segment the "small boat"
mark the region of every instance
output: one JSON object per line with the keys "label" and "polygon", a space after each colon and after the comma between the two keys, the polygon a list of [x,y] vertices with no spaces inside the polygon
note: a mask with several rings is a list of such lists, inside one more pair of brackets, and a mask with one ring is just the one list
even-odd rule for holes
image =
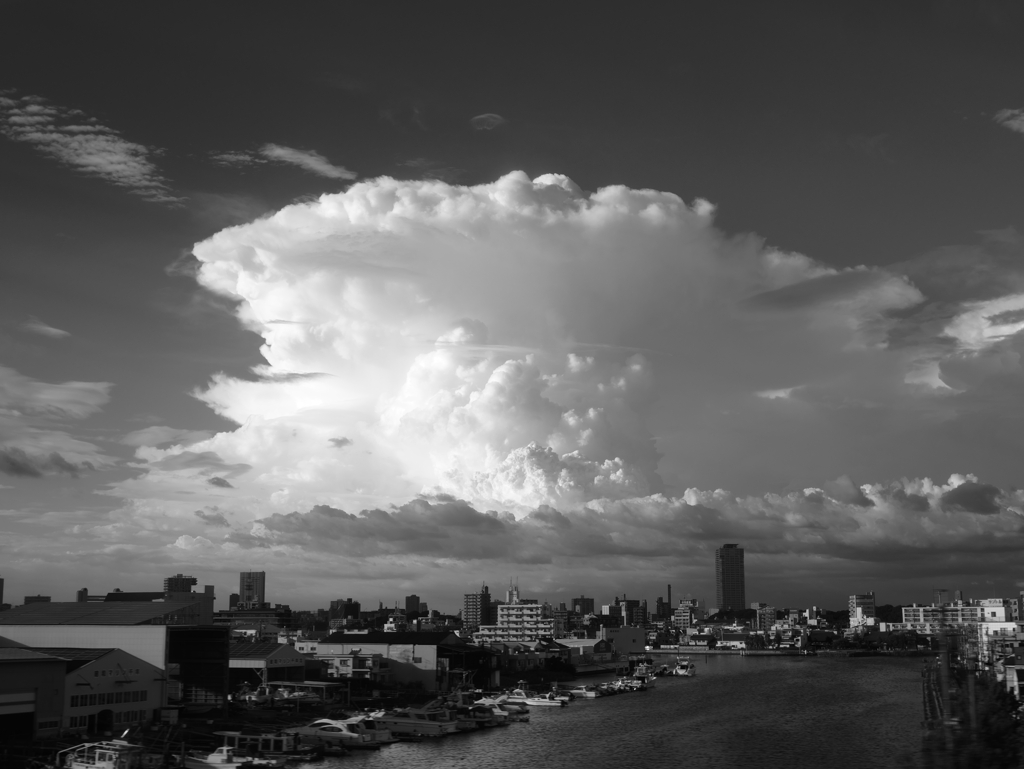
{"label": "small boat", "polygon": [[240,769],[266,769],[286,766],[284,758],[260,758],[237,754],[234,748],[223,746],[208,754],[202,753],[186,754],[182,759],[181,765],[186,769],[207,769],[214,766],[229,766]]}
{"label": "small boat", "polygon": [[264,758],[294,760],[311,760],[317,757],[317,746],[303,745],[298,733],[294,728],[283,731],[260,730],[259,729],[240,731],[216,731],[215,734],[224,738],[224,747],[233,748],[236,752],[236,757],[254,755]]}
{"label": "small boat", "polygon": [[130,744],[121,740],[84,743],[58,752],[56,758],[56,766],[66,769],[138,769],[143,766],[144,746]]}
{"label": "small boat", "polygon": [[594,699],[598,697],[603,696],[603,692],[595,685],[577,685],[572,687],[568,690],[574,697],[584,699]]}
{"label": "small boat", "polygon": [[563,698],[558,696],[553,692],[543,695],[536,692],[519,688],[515,688],[508,695],[508,701],[512,703],[521,703],[533,707],[565,707],[568,703],[568,698]]}
{"label": "small boat", "polygon": [[402,708],[389,711],[383,710],[370,713],[376,722],[389,730],[401,740],[404,736],[433,737],[441,737],[458,731],[458,725],[450,710],[445,708],[443,700],[435,699],[420,708]]}
{"label": "small boat", "polygon": [[507,722],[522,722],[529,721],[529,710],[525,703],[509,703],[507,694],[501,694],[496,696],[481,697],[476,700],[476,705],[491,708],[492,710],[499,719],[503,718]]}
{"label": "small boat", "polygon": [[692,677],[696,675],[696,667],[688,656],[678,656],[676,665],[671,674],[675,676]]}
{"label": "small boat", "polygon": [[303,745],[314,746],[321,745],[332,748],[367,748],[378,747],[371,736],[345,720],[339,720],[323,718],[302,726],[289,727],[288,731],[297,736]]}
{"label": "small boat", "polygon": [[646,662],[641,662],[635,667],[632,677],[632,679],[649,688],[655,686],[656,674],[653,664]]}

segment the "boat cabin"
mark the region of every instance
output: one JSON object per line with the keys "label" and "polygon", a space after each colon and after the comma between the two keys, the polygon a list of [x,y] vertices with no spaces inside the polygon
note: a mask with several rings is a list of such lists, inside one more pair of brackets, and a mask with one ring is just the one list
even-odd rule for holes
{"label": "boat cabin", "polygon": [[238,731],[216,731],[215,734],[224,737],[224,747],[234,749],[241,755],[248,755],[268,753],[287,753],[300,752],[300,741],[297,734],[284,732],[246,733]]}
{"label": "boat cabin", "polygon": [[66,769],[139,769],[142,765],[143,747],[118,740],[82,744],[59,752],[57,756],[57,765]]}

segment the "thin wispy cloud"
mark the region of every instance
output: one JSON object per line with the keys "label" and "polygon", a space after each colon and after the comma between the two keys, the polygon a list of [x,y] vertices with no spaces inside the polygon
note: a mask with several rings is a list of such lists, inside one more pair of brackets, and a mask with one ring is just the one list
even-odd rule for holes
{"label": "thin wispy cloud", "polygon": [[493,113],[485,113],[471,118],[470,123],[475,130],[492,130],[509,122],[500,115]]}
{"label": "thin wispy cloud", "polygon": [[51,326],[47,324],[32,315],[29,320],[21,324],[21,328],[25,331],[48,337],[54,339],[63,339],[71,336],[70,332]]}
{"label": "thin wispy cloud", "polygon": [[215,163],[226,166],[243,167],[259,165],[271,162],[282,163],[295,166],[314,174],[331,179],[352,180],[358,178],[356,173],[342,166],[335,165],[323,155],[313,150],[302,150],[282,145],[267,143],[256,152],[238,151],[222,152],[211,154],[211,158]]}
{"label": "thin wispy cloud", "polygon": [[997,123],[1013,131],[1024,134],[1024,107],[1017,109],[1004,109],[996,112],[993,118]]}
{"label": "thin wispy cloud", "polygon": [[124,139],[119,132],[100,123],[80,110],[56,105],[41,97],[33,95],[17,97],[9,91],[0,93],[0,133],[10,140],[31,144],[42,153],[82,173],[97,177],[131,192],[150,202],[176,205],[182,199],[174,195],[168,183],[151,159],[158,149]]}

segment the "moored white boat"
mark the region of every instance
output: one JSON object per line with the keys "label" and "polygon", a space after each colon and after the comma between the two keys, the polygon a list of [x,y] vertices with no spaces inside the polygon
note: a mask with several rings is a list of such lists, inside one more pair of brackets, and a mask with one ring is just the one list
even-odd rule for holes
{"label": "moored white boat", "polygon": [[542,695],[532,691],[518,688],[512,690],[508,695],[508,701],[514,703],[518,702],[533,707],[565,707],[567,704],[567,700],[556,696],[554,692],[550,692],[546,695]]}
{"label": "moored white boat", "polygon": [[696,667],[688,656],[679,656],[677,659],[676,665],[671,674],[675,676],[692,677],[696,675]]}
{"label": "moored white boat", "polygon": [[450,711],[443,707],[443,700],[436,699],[419,708],[402,708],[391,711],[378,711],[371,714],[375,721],[391,731],[397,737],[407,736],[439,737],[458,732],[458,726]]}
{"label": "moored white boat", "polygon": [[596,685],[577,685],[569,688],[569,690],[576,698],[587,699],[593,699],[603,695]]}
{"label": "moored white boat", "polygon": [[283,758],[274,759],[251,757],[237,753],[234,748],[222,746],[211,753],[193,753],[185,755],[182,759],[182,766],[186,769],[208,769],[215,766],[230,766],[234,769],[255,769],[283,767],[286,763]]}

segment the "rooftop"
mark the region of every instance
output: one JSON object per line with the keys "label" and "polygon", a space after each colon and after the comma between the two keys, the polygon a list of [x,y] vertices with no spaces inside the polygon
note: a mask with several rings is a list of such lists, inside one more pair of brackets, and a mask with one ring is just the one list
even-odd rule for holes
{"label": "rooftop", "polygon": [[0,614],[0,626],[7,625],[134,625],[157,624],[151,621],[196,603],[193,601],[168,601],[164,602],[79,602],[35,603],[13,608]]}
{"label": "rooftop", "polygon": [[253,642],[243,641],[230,644],[229,655],[231,659],[264,659],[283,649],[292,649],[288,644],[282,644],[275,642]]}
{"label": "rooftop", "polygon": [[5,662],[17,662],[22,663],[36,661],[58,661],[57,658],[46,654],[24,648],[14,647],[0,647],[0,663]]}
{"label": "rooftop", "polygon": [[367,633],[353,633],[337,632],[324,639],[322,643],[369,644],[412,644],[425,646],[438,645],[445,642],[452,643],[452,637],[459,638],[456,634],[450,631],[428,632],[392,632],[372,631]]}
{"label": "rooftop", "polygon": [[31,650],[47,655],[69,661],[68,667],[69,671],[77,669],[116,650],[111,648],[92,649],[88,648],[48,647],[33,647]]}

